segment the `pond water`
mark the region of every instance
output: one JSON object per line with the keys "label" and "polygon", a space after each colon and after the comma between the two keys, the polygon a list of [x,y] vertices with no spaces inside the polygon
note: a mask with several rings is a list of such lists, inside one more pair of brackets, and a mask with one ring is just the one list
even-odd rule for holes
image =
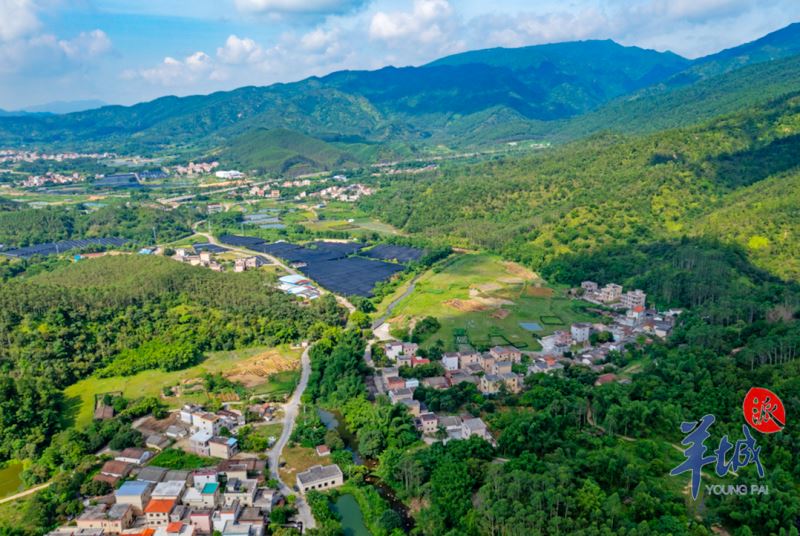
{"label": "pond water", "polygon": [[345,443],[346,450],[350,451],[353,456],[354,463],[358,465],[363,465],[364,461],[357,452],[357,440],[354,434],[349,432],[343,422],[342,416],[337,412],[331,412],[318,408],[317,412],[322,422],[328,430],[336,430]]}
{"label": "pond water", "polygon": [[372,534],[367,528],[364,522],[363,514],[358,504],[353,495],[346,494],[339,497],[332,508],[341,516],[341,522],[345,536],[372,536]]}
{"label": "pond water", "polygon": [[10,462],[4,466],[0,466],[0,498],[9,496],[23,490],[24,487],[20,478],[23,467],[21,463]]}

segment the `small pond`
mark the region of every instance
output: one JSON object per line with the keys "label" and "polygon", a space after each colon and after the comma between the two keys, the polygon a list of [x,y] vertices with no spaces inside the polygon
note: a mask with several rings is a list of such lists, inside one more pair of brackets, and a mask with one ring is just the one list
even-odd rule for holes
{"label": "small pond", "polygon": [[367,528],[364,522],[363,514],[358,504],[353,495],[349,494],[345,494],[340,496],[334,504],[334,510],[341,516],[341,522],[345,536],[373,536]]}
{"label": "small pond", "polygon": [[4,465],[0,465],[0,498],[6,497],[22,491],[24,488],[21,478],[21,474],[24,466],[18,462],[10,462]]}

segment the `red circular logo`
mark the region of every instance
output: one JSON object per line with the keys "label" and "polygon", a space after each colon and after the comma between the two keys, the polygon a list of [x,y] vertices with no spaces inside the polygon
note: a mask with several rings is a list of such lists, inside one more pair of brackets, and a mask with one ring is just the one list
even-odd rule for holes
{"label": "red circular logo", "polygon": [[766,434],[780,432],[783,428],[786,422],[784,405],[776,394],[765,388],[753,387],[748,392],[744,399],[743,408],[744,417],[747,423],[756,430]]}

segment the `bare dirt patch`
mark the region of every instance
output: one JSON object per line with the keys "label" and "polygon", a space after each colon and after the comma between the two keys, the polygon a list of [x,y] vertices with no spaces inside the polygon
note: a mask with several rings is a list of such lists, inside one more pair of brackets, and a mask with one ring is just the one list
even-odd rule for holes
{"label": "bare dirt patch", "polygon": [[530,270],[516,263],[510,262],[503,262],[506,272],[514,276],[521,278],[525,280],[533,280],[539,278],[536,274]]}
{"label": "bare dirt patch", "polygon": [[238,363],[224,376],[230,380],[242,383],[245,387],[250,388],[257,386],[266,382],[272,374],[297,369],[299,366],[299,361],[282,355],[278,352],[274,350],[269,350]]}
{"label": "bare dirt patch", "polygon": [[490,308],[490,307],[476,300],[467,300],[453,299],[444,302],[444,304],[457,310],[463,312],[475,312],[484,311]]}
{"label": "bare dirt patch", "polygon": [[509,316],[510,312],[509,310],[503,309],[499,309],[495,311],[489,315],[493,318],[502,320]]}
{"label": "bare dirt patch", "polygon": [[544,287],[530,286],[526,288],[525,293],[527,296],[536,297],[549,298],[554,296],[554,292],[552,288]]}

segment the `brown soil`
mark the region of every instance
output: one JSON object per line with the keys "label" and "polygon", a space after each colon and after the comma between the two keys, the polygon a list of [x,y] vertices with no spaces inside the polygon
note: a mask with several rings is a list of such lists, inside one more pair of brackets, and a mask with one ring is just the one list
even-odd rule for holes
{"label": "brown soil", "polygon": [[516,263],[510,262],[504,262],[503,264],[505,268],[508,273],[514,276],[519,277],[525,280],[531,280],[539,278],[535,273],[524,267]]}
{"label": "brown soil", "polygon": [[262,384],[267,381],[273,373],[297,369],[299,365],[299,361],[288,358],[273,350],[271,350],[252,357],[239,363],[225,375],[229,380],[239,382],[249,388]]}
{"label": "brown soil", "polygon": [[553,289],[546,287],[540,287],[530,286],[525,289],[525,294],[532,297],[538,297],[549,298],[554,296],[554,292]]}
{"label": "brown soil", "polygon": [[444,302],[444,304],[449,306],[457,310],[464,312],[476,312],[483,311],[490,308],[486,305],[474,300],[465,300],[453,299]]}
{"label": "brown soil", "polygon": [[507,318],[510,313],[511,312],[505,309],[499,309],[495,311],[489,315],[493,318],[501,320]]}

